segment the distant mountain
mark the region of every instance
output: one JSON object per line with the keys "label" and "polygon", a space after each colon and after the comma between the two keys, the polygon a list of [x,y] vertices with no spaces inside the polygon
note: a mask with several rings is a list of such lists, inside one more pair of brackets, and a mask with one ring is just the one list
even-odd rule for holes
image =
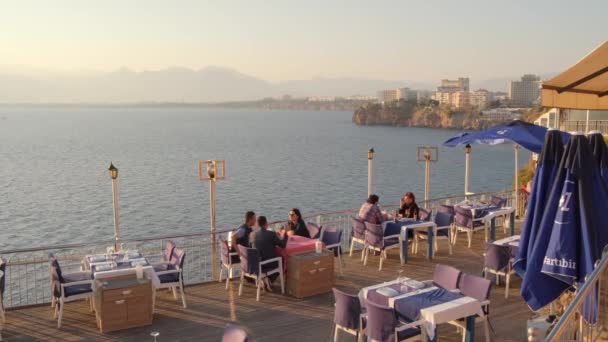
{"label": "distant mountain", "polygon": [[[351,78],[315,78],[307,80],[293,80],[277,83],[273,83],[244,74],[232,69],[215,66],[211,66],[198,70],[176,67],[153,71],[135,71],[127,68],[105,73],[41,73],[42,76],[21,75],[0,70],[0,103],[127,103],[150,102],[217,102],[257,100],[266,97],[275,97],[288,94],[294,97],[325,96],[375,95],[379,90],[406,87],[413,89],[434,89],[439,82],[421,82]],[[516,78],[493,79],[479,82],[472,82],[473,89],[484,88],[491,90],[505,90],[508,80]]]}

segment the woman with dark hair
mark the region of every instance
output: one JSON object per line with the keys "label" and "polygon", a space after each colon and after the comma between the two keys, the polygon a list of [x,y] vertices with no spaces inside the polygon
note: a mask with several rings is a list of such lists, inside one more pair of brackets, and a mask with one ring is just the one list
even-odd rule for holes
{"label": "woman with dark hair", "polygon": [[302,217],[300,210],[294,207],[289,213],[289,220],[286,231],[288,235],[297,235],[302,236],[307,238],[311,238],[307,227]]}
{"label": "woman with dark hair", "polygon": [[379,200],[379,196],[375,195],[376,194],[371,194],[368,198],[366,202],[361,206],[359,213],[359,218],[366,222],[375,224],[379,224],[383,222],[386,218],[382,213],[378,205]]}
{"label": "woman with dark hair", "polygon": [[400,215],[405,218],[410,218],[418,220],[419,218],[419,208],[416,203],[415,196],[412,192],[406,192],[401,200],[401,204],[399,212]]}

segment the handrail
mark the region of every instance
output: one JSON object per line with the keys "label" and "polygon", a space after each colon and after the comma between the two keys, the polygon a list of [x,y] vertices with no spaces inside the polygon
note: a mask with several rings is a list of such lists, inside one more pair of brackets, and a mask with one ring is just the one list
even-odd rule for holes
{"label": "handrail", "polygon": [[[0,255],[51,250],[57,250],[75,248],[80,248],[90,246],[98,246],[103,244],[110,245],[114,244],[115,240],[98,240],[100,241],[55,245],[50,245],[27,248],[24,248],[0,251]],[[166,240],[180,238],[194,237],[204,235],[211,235],[211,231],[196,232],[148,237],[126,239],[121,239],[121,242],[126,243],[141,242],[159,240]],[[343,214],[360,210],[358,208],[351,208],[347,209],[332,211],[324,211],[306,215],[303,216],[303,219],[308,220],[321,216],[325,216]],[[465,197],[464,193],[463,195],[453,195],[429,199],[428,203]],[[497,191],[475,193],[474,196],[481,196],[493,194],[511,192],[506,189]],[[225,234],[235,229],[233,228],[225,228],[216,231],[217,234]],[[269,221],[269,225],[279,224],[288,221],[286,220]],[[399,204],[383,205],[387,208],[397,207]]]}
{"label": "handrail", "polygon": [[[565,340],[572,340],[570,334],[566,334],[566,329],[571,328],[573,326],[572,322],[582,318],[575,317],[585,311],[585,308],[581,309],[584,305],[590,294],[596,292],[601,293],[601,292],[597,285],[600,283],[600,278],[608,268],[608,254],[604,254],[602,258],[592,273],[589,274],[582,287],[579,288],[576,295],[545,340],[546,341],[555,341],[562,340],[562,336],[567,335]],[[576,324],[578,334],[590,333],[593,334],[593,330],[587,327],[583,333],[583,328],[578,328],[579,324],[581,327],[582,323],[577,322]],[[599,313],[601,307],[599,301],[596,309]],[[598,313],[597,317],[598,321],[600,316]],[[583,338],[580,338],[580,340],[587,340]]]}

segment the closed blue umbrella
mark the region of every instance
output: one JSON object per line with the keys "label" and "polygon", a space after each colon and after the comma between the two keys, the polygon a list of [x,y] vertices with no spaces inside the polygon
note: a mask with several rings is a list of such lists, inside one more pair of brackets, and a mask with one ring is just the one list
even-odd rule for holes
{"label": "closed blue umbrella", "polygon": [[599,168],[600,175],[607,187],[608,187],[608,149],[605,142],[602,134],[598,131],[594,131],[589,133],[588,137],[590,146],[594,157],[596,161]]}
{"label": "closed blue umbrella", "polygon": [[[523,121],[519,120],[513,120],[512,122],[495,126],[481,131],[461,133],[449,139],[443,143],[444,146],[453,147],[461,145],[471,144],[475,143],[492,145],[510,142],[520,145],[530,151],[537,153],[541,152],[547,130],[547,128]],[[569,133],[561,132],[563,142],[566,143],[569,137]]]}
{"label": "closed blue umbrella", "polygon": [[549,130],[546,135],[542,151],[538,159],[538,163],[532,184],[530,195],[528,201],[525,219],[523,223],[518,253],[515,258],[514,267],[517,273],[522,277],[525,272],[528,258],[533,249],[534,241],[543,216],[548,198],[555,179],[559,164],[561,160],[564,148],[559,131],[555,130]]}
{"label": "closed blue umbrella", "polygon": [[[559,297],[561,293],[573,285],[584,281],[586,275],[593,271],[594,263],[599,259],[601,242],[606,240],[605,234],[600,229],[601,216],[607,209],[606,194],[603,190],[603,186],[596,186],[601,180],[596,170],[587,138],[580,134],[572,137],[565,148],[546,207],[533,244],[531,253],[529,253],[521,290],[522,295],[532,310],[538,310]],[[594,200],[604,198],[603,202],[598,203]]]}

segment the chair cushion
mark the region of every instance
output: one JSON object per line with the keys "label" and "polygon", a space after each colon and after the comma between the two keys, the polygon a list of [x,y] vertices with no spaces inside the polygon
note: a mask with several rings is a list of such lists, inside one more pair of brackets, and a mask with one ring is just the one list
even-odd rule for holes
{"label": "chair cushion", "polygon": [[178,282],[179,280],[179,273],[175,273],[163,274],[158,276],[159,279],[161,283],[171,283]]}
{"label": "chair cushion", "polygon": [[416,336],[420,335],[421,333],[420,329],[416,328],[411,328],[398,332],[398,339],[399,341],[403,340]]}
{"label": "chair cushion", "polygon": [[392,238],[384,240],[384,247],[386,247],[394,245],[399,243],[399,238],[395,237],[396,238]]}
{"label": "chair cushion", "polygon": [[[167,283],[178,282],[179,280],[179,273],[171,273],[167,274],[157,275],[161,283]],[[174,265],[170,264],[156,264],[158,265],[154,265],[154,268],[155,272],[159,272],[171,270],[175,270],[176,269]]]}
{"label": "chair cushion", "polygon": [[78,285],[68,286],[64,288],[66,297],[77,295],[85,293],[92,292],[91,284],[81,284],[83,285]]}
{"label": "chair cushion", "polygon": [[78,273],[67,274],[63,274],[63,278],[65,282],[69,283],[70,282],[74,282],[86,280],[92,280],[93,278],[92,274],[89,272],[76,272]]}

